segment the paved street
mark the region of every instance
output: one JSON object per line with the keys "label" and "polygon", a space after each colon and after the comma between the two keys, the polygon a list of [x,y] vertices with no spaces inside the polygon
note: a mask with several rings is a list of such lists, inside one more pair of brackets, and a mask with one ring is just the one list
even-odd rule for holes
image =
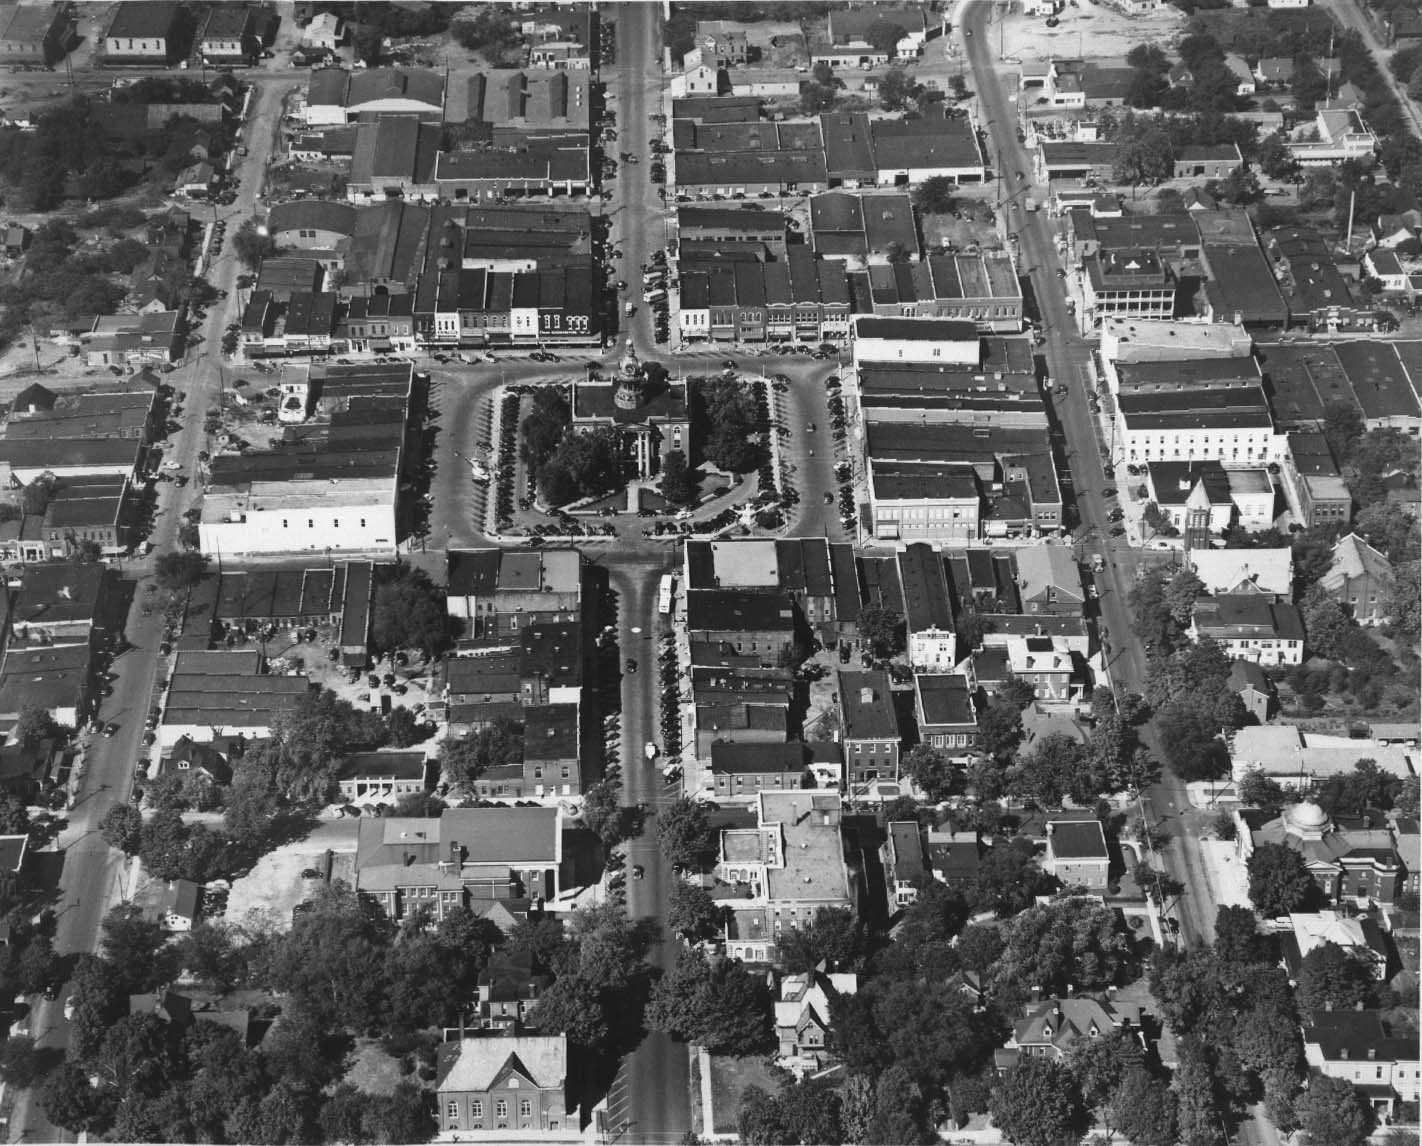
{"label": "paved street", "polygon": [[[114,692],[102,705],[99,719],[120,725],[114,738],[92,737],[86,756],[88,762],[68,828],[57,841],[64,853],[55,948],[70,955],[97,949],[101,917],[124,894],[119,883],[120,856],[104,843],[96,827],[111,806],[128,801],[158,661],[163,619],[161,608],[142,613],[149,596],[151,558],[123,564],[123,575],[139,579],[125,634],[133,647],[114,660]],[[168,440],[164,458],[180,462],[179,472],[196,478],[199,452],[207,447],[202,426],[207,409],[218,402],[225,383],[221,373],[220,344],[222,333],[236,307],[236,279],[241,269],[228,244],[205,277],[228,297],[213,304],[201,329],[202,343],[177,371],[165,376],[183,400],[182,429]],[[290,86],[289,76],[286,83],[266,83],[258,89],[245,137],[251,153],[237,199],[219,215],[235,222],[254,213],[260,178],[272,152],[282,95]],[[199,501],[200,485],[195,479],[182,489],[175,482],[159,483],[158,509],[151,538],[156,553],[174,548],[182,513]],[[18,1094],[10,1122],[11,1140],[73,1141],[73,1136],[49,1123],[29,1092]],[[35,1025],[39,1046],[61,1048],[67,1045],[68,1027],[62,1014],[64,992],[57,1001],[38,1001]]]}

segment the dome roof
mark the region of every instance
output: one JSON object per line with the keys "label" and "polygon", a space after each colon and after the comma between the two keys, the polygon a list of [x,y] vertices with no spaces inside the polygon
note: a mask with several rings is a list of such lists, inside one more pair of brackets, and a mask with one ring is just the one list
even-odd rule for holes
{"label": "dome roof", "polygon": [[1303,802],[1292,807],[1287,814],[1288,821],[1293,825],[1301,828],[1318,830],[1327,826],[1329,822],[1329,816],[1318,804],[1311,802]]}

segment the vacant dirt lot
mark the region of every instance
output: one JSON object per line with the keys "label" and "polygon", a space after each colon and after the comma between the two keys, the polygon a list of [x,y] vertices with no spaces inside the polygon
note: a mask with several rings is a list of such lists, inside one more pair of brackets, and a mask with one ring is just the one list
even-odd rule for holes
{"label": "vacant dirt lot", "polygon": [[1134,45],[1151,42],[1169,50],[1183,32],[1187,18],[1174,7],[1163,7],[1151,15],[1129,16],[1088,0],[1072,0],[1059,17],[1060,23],[1056,28],[1047,28],[1043,17],[1029,16],[1016,12],[1008,17],[1000,42],[998,28],[994,25],[988,31],[995,49],[1002,43],[1005,57],[1030,61],[1051,58],[1082,58],[1103,64],[1120,61]]}
{"label": "vacant dirt lot", "polygon": [[232,922],[252,921],[283,932],[291,928],[293,907],[308,897],[317,881],[302,878],[301,871],[319,866],[327,848],[335,853],[331,878],[352,882],[358,818],[323,820],[305,840],[284,846],[263,857],[249,874],[235,882],[229,896],[225,918]]}

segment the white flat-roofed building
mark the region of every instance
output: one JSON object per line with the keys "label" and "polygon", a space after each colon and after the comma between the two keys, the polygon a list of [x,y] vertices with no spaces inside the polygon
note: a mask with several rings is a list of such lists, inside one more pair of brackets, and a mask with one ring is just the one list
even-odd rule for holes
{"label": "white flat-roofed building", "polygon": [[1359,759],[1372,758],[1383,771],[1399,779],[1407,779],[1415,774],[1415,750],[1400,744],[1385,744],[1376,740],[1358,739],[1307,732],[1293,725],[1245,726],[1235,732],[1230,746],[1233,778],[1238,781],[1251,770],[1258,770],[1288,787],[1309,786],[1316,781],[1351,772]]}
{"label": "white flat-roofed building", "polygon": [[861,316],[854,320],[854,362],[921,362],[977,366],[981,359],[980,338],[975,324],[970,321],[926,318],[888,318]]}

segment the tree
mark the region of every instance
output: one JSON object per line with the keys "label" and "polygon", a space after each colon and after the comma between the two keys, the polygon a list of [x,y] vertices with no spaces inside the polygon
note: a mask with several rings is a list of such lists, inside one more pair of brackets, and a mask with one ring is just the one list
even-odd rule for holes
{"label": "tree", "polygon": [[1122,125],[1117,142],[1117,152],[1113,167],[1113,176],[1117,183],[1135,185],[1160,183],[1171,177],[1174,167],[1174,150],[1168,131],[1152,125],[1149,120],[1136,121],[1129,120]]}
{"label": "tree", "polygon": [[1154,904],[1159,907],[1183,894],[1185,884],[1172,876],[1155,868],[1147,860],[1141,860],[1135,866],[1132,874],[1137,884]]}
{"label": "tree", "polygon": [[1385,592],[1383,610],[1388,619],[1384,626],[1384,633],[1396,641],[1404,649],[1416,650],[1422,635],[1422,564],[1413,559],[1394,566],[1392,583]]}
{"label": "tree", "polygon": [[748,1143],[776,1146],[798,1143],[799,1139],[791,1137],[777,1099],[757,1086],[751,1086],[743,1093],[737,1119],[737,1129],[741,1140]]}
{"label": "tree", "polygon": [[[393,926],[377,905],[361,897],[343,880],[319,887],[309,901],[311,909],[296,919],[290,932],[276,942],[268,957],[268,974],[275,989],[289,993],[301,1014],[310,1020],[316,1031],[340,1027],[360,1032],[371,1029],[385,1011],[384,996],[386,990],[385,953],[393,937]],[[302,1069],[302,1044],[311,1038],[283,1022],[278,1029],[289,1032],[293,1069]]]}
{"label": "tree", "polygon": [[1223,1146],[1225,1140],[1222,1134],[1223,1102],[1211,1064],[1214,1055],[1194,1038],[1181,1039],[1179,1061],[1173,1081],[1177,1102],[1177,1113],[1181,1146]]}
{"label": "tree", "polygon": [[657,836],[659,846],[664,856],[678,869],[696,867],[713,845],[713,835],[704,811],[697,802],[687,797],[681,797],[665,808],[657,818]]}
{"label": "tree", "polygon": [[158,584],[163,588],[175,590],[188,588],[198,583],[206,573],[208,566],[208,558],[200,553],[188,551],[184,552],[168,552],[160,555],[155,564],[155,574]]}
{"label": "tree", "polygon": [[689,942],[714,939],[720,932],[726,916],[726,907],[717,903],[703,887],[680,880],[675,880],[669,893],[665,921],[669,929]]}
{"label": "tree", "polygon": [[830,110],[838,99],[838,88],[832,84],[824,84],[812,81],[800,83],[800,109],[804,115],[815,115]]}
{"label": "tree", "polygon": [[669,502],[676,505],[687,505],[695,499],[695,490],[685,453],[680,450],[670,450],[664,458],[660,483],[660,490],[664,498]]}
{"label": "tree", "polygon": [[1300,966],[1297,993],[1298,1006],[1301,1011],[1322,1010],[1347,1010],[1364,1003],[1368,998],[1373,981],[1369,969],[1359,960],[1335,943],[1326,942],[1313,948],[1303,959]]}
{"label": "tree", "polygon": [[166,937],[159,922],[146,919],[141,908],[131,903],[119,903],[103,919],[101,928],[103,957],[119,970],[120,977],[130,993],[140,993],[172,979],[173,958],[164,952]]}
{"label": "tree", "polygon": [[709,958],[698,950],[684,949],[679,953],[675,967],[653,986],[644,1017],[649,1026],[683,1040],[696,1042],[714,1054],[752,1055],[768,1046],[770,1031],[770,999],[763,980],[751,975],[739,961]]}
{"label": "tree", "polygon": [[1052,993],[1064,993],[1069,986],[1088,990],[1117,984],[1130,967],[1130,943],[1114,912],[1084,899],[1063,899],[1028,908],[1004,925],[1004,953],[991,973],[995,992],[1025,996],[1033,986]]}
{"label": "tree", "polygon": [[1238,791],[1241,802],[1248,806],[1257,808],[1267,816],[1277,815],[1287,801],[1286,793],[1280,784],[1258,768],[1248,770],[1239,782]]}
{"label": "tree", "polygon": [[33,703],[22,704],[12,734],[19,745],[28,750],[37,749],[43,741],[52,737],[56,734],[57,725],[47,709]]}
{"label": "tree", "polygon": [[777,942],[777,955],[790,973],[807,973],[823,962],[833,971],[858,971],[866,953],[863,929],[853,913],[841,909],[821,907],[810,921],[797,928],[786,929]]}
{"label": "tree", "polygon": [[1101,1108],[1111,1100],[1126,1074],[1142,1065],[1144,1055],[1138,1038],[1130,1031],[1117,1028],[1098,1037],[1076,1041],[1070,1050],[1065,1063],[1077,1084],[1084,1103],[1090,1108]]}
{"label": "tree", "polygon": [[1214,192],[1225,202],[1232,205],[1243,206],[1258,201],[1262,195],[1258,179],[1248,164],[1242,164],[1232,169],[1228,175],[1214,185]]}
{"label": "tree", "polygon": [[879,86],[879,96],[881,104],[885,110],[895,112],[903,110],[913,97],[916,86],[902,67],[891,67],[881,76]]}
{"label": "tree", "polygon": [[923,1089],[905,1066],[895,1064],[880,1074],[873,1092],[873,1104],[868,1120],[867,1133],[861,1138],[851,1140],[896,1146],[935,1143],[939,1141]]}
{"label": "tree", "polygon": [[220,920],[203,919],[181,937],[177,945],[177,964],[189,972],[199,981],[211,989],[224,992],[232,989],[242,978],[246,969],[246,953],[238,933],[233,926]]}
{"label": "tree", "polygon": [[873,656],[880,658],[889,658],[903,651],[906,646],[906,635],[904,618],[901,613],[877,606],[870,606],[860,611],[856,626],[859,636],[868,646]]}
{"label": "tree", "polygon": [[100,832],[103,839],[111,846],[131,856],[139,852],[143,818],[138,809],[126,804],[115,804],[100,821]]}
{"label": "tree", "polygon": [[966,927],[959,936],[956,949],[963,968],[982,974],[987,974],[1000,958],[1005,947],[1000,927],[988,924],[974,923]]}
{"label": "tree", "polygon": [[17,1088],[29,1088],[44,1074],[44,1057],[29,1037],[11,1036],[0,1047],[0,1078],[9,1086]]}
{"label": "tree", "polygon": [[275,239],[265,231],[264,227],[259,231],[256,221],[248,218],[238,229],[232,241],[233,249],[241,263],[249,270],[255,271],[265,258],[275,254],[277,250]]}
{"label": "tree", "polygon": [[1309,873],[1301,855],[1282,844],[1265,843],[1256,847],[1248,860],[1249,896],[1256,910],[1265,917],[1279,917],[1300,909],[1316,893],[1316,885]]}
{"label": "tree", "polygon": [[24,946],[14,964],[14,981],[19,990],[26,994],[38,994],[62,980],[60,960],[48,936],[41,934],[32,937]]}
{"label": "tree", "polygon": [[921,214],[950,214],[954,208],[954,194],[957,189],[956,182],[945,176],[932,176],[920,183],[912,192],[915,205]]}
{"label": "tree", "polygon": [[523,726],[509,717],[499,717],[473,732],[445,740],[440,755],[440,778],[451,790],[466,793],[472,792],[474,784],[488,769],[522,762],[524,754]]}
{"label": "tree", "polygon": [[878,19],[871,23],[865,31],[865,41],[892,59],[897,56],[899,43],[906,37],[907,33],[902,25],[887,19]]}
{"label": "tree", "polygon": [[1075,1141],[1085,1130],[1084,1110],[1070,1074],[1058,1061],[1023,1055],[1008,1069],[992,1092],[990,1111],[994,1123],[1010,1141],[1021,1146],[1055,1146],[1066,1141]]}
{"label": "tree", "polygon": [[920,743],[912,748],[902,760],[901,769],[924,794],[926,799],[933,804],[941,803],[951,795],[955,785],[956,769],[944,753],[926,743]]}
{"label": "tree", "polygon": [[1356,761],[1352,772],[1328,776],[1314,791],[1314,800],[1333,817],[1363,816],[1392,809],[1397,792],[1401,789],[1401,781],[1381,769],[1373,758],[1364,758]]}
{"label": "tree", "polygon": [[1176,1099],[1168,1085],[1138,1066],[1125,1075],[1111,1097],[1107,1113],[1108,1123],[1135,1146],[1173,1146],[1177,1142]]}
{"label": "tree", "polygon": [[1313,1075],[1308,1088],[1294,1100],[1294,1109],[1299,1122],[1313,1146],[1361,1146],[1367,1139],[1373,1121],[1360,1095],[1351,1082],[1325,1075]]}
{"label": "tree", "polygon": [[987,849],[981,860],[978,872],[969,890],[969,901],[980,911],[992,910],[1001,918],[1009,918],[1024,910],[1033,903],[1035,896],[1051,889],[1053,882],[1036,863],[1034,845],[1025,837],[1017,837],[1005,843],[999,843]]}
{"label": "tree", "polygon": [[520,423],[520,456],[528,466],[536,472],[541,470],[564,436],[571,419],[571,410],[563,390],[555,385],[536,389],[531,400],[532,411]]}
{"label": "tree", "polygon": [[1218,907],[1215,929],[1215,952],[1223,963],[1243,966],[1263,961],[1266,957],[1265,938],[1259,934],[1254,913],[1248,908],[1231,905],[1226,905]]}
{"label": "tree", "polygon": [[448,643],[449,624],[444,591],[435,586],[422,570],[402,567],[395,577],[381,582],[376,588],[372,610],[372,639],[377,650],[388,653],[405,648],[417,648],[430,660]]}
{"label": "tree", "polygon": [[1024,759],[1013,786],[1014,790],[1047,806],[1058,806],[1066,794],[1077,804],[1088,804],[1109,787],[1110,781],[1099,756],[1077,741],[1062,733],[1052,733],[1040,739],[1031,754]]}
{"label": "tree", "polygon": [[1260,141],[1256,155],[1256,159],[1265,175],[1276,180],[1292,180],[1297,176],[1299,168],[1285,141],[1278,132],[1273,132]]}
{"label": "tree", "polygon": [[516,53],[521,43],[521,32],[511,13],[496,6],[488,7],[481,6],[474,9],[472,18],[455,20],[450,26],[450,33],[459,44],[467,49],[481,52],[496,66],[512,53]]}
{"label": "tree", "polygon": [[39,1095],[39,1102],[51,1122],[75,1133],[100,1133],[112,1123],[114,1111],[114,1095],[107,1091],[102,1091],[92,1085],[85,1070],[72,1061],[66,1061],[47,1079]]}
{"label": "tree", "polygon": [[1009,698],[1005,698],[999,693],[979,715],[978,724],[979,743],[987,757],[1001,765],[1011,760],[1023,738],[1022,709]]}

